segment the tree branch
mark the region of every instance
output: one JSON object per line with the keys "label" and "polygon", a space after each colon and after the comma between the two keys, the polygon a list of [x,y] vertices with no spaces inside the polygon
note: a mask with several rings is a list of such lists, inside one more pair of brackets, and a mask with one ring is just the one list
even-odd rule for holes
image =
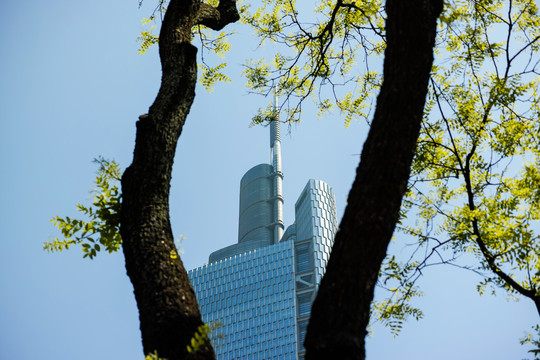
{"label": "tree branch", "polygon": [[[518,283],[498,267],[495,261],[495,257],[490,252],[482,238],[479,227],[478,220],[475,215],[472,221],[474,240],[480,249],[490,269],[516,291],[524,296],[532,299],[535,303],[538,302],[535,290],[530,289],[526,289]],[[470,161],[476,149],[476,145],[475,143],[466,158],[464,170],[463,172],[465,181],[468,200],[468,205],[470,210],[473,211],[476,209],[470,174]]]}
{"label": "tree branch", "polygon": [[214,30],[221,30],[227,25],[240,19],[240,16],[236,7],[236,0],[222,0],[217,7],[214,7],[205,3],[201,3],[195,19],[195,24],[202,25]]}

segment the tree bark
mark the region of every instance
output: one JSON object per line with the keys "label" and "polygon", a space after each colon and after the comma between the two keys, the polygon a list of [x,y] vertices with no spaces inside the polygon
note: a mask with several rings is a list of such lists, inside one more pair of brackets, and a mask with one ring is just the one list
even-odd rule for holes
{"label": "tree bark", "polygon": [[127,272],[132,282],[139,312],[144,354],[157,352],[158,356],[169,360],[190,359],[214,359],[215,355],[210,343],[190,355],[186,348],[199,326],[203,324],[195,294],[174,244],[169,215],[169,192],[172,168],[178,139],[195,96],[195,88],[197,79],[196,48],[190,44],[192,27],[201,23],[213,29],[221,29],[226,25],[239,19],[234,0],[221,1],[217,9],[196,0],[171,0],[167,9],[160,34],[159,49],[162,66],[162,80],[159,92],[148,114],[139,117],[133,161],[123,174],[122,185],[121,232]]}
{"label": "tree bark", "polygon": [[443,0],[387,0],[386,5],[387,20],[386,25],[387,44],[384,61],[384,77],[371,127],[363,149],[355,180],[348,197],[348,204],[337,234],[330,258],[313,306],[305,343],[307,359],[365,359],[365,336],[369,321],[370,307],[379,271],[398,219],[402,198],[405,192],[421,124],[430,73],[433,61],[433,49],[436,33],[436,22],[443,6]]}

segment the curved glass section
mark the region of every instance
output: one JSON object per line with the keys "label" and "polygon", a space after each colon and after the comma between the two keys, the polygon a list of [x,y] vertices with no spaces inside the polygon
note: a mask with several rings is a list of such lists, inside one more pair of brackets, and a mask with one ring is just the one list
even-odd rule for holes
{"label": "curved glass section", "polygon": [[243,177],[240,184],[240,198],[238,243],[254,240],[266,242],[269,246],[273,241],[273,230],[268,226],[272,223],[273,213],[273,205],[270,201],[272,197],[272,166],[268,164],[260,164],[250,169]]}

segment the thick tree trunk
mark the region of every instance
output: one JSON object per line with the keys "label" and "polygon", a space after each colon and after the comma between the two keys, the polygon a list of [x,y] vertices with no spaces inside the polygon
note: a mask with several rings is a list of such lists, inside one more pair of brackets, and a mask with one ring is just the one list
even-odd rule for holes
{"label": "thick tree trunk", "polygon": [[[196,49],[188,43],[180,44],[168,54],[168,59],[176,61],[175,71],[167,72],[164,67],[162,87],[148,115],[142,116],[137,123],[137,135],[133,163],[126,171],[122,179],[123,202],[122,207],[121,230],[127,272],[131,279],[139,310],[140,322],[144,350],[146,354],[157,350],[159,356],[170,360],[186,358],[188,342],[202,322],[196,298],[180,258],[176,254],[169,216],[169,191],[172,168],[177,142],[195,95],[196,73]],[[214,358],[213,349],[207,348],[208,355],[201,358]]]}
{"label": "thick tree trunk", "polygon": [[313,306],[305,343],[307,352],[306,359],[365,359],[364,341],[369,320],[370,307],[379,271],[398,219],[402,198],[405,192],[421,124],[429,77],[433,60],[433,49],[436,32],[436,21],[442,9],[443,0],[387,0],[386,5],[387,18],[386,25],[387,45],[384,62],[384,80],[378,97],[376,110],[369,134],[364,146],[355,181],[349,194],[347,207],[338,231],[326,271]]}
{"label": "thick tree trunk", "polygon": [[214,359],[215,355],[210,343],[189,355],[186,347],[202,322],[196,297],[174,244],[169,215],[169,192],[172,168],[178,139],[194,99],[197,77],[196,48],[190,44],[192,27],[197,24],[203,24],[214,29],[219,29],[239,18],[234,1],[230,0],[221,1],[217,8],[202,4],[197,0],[172,0],[168,6],[160,34],[159,48],[163,74],[160,90],[148,114],[140,117],[137,123],[137,131],[133,162],[126,170],[122,178],[121,232],[127,272],[132,282],[138,307],[144,350],[146,354],[157,351],[159,357],[171,360],[188,359]]}

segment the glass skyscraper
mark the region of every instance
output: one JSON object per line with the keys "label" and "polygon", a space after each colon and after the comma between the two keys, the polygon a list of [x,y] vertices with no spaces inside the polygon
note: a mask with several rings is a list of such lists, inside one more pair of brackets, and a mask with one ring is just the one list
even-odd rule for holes
{"label": "glass skyscraper", "polygon": [[282,216],[283,197],[281,191],[282,180],[279,129],[279,121],[272,121],[270,143],[273,164],[260,164],[249,170],[241,180],[240,191],[239,235],[238,243],[213,252],[210,256],[208,264],[190,271],[189,276],[197,296],[204,321],[214,325],[212,339],[218,359],[303,359],[304,353],[303,344],[312,302],[326,265],[337,228],[337,220],[334,193],[327,184],[319,180],[309,180],[295,204],[295,222],[284,231]]}

